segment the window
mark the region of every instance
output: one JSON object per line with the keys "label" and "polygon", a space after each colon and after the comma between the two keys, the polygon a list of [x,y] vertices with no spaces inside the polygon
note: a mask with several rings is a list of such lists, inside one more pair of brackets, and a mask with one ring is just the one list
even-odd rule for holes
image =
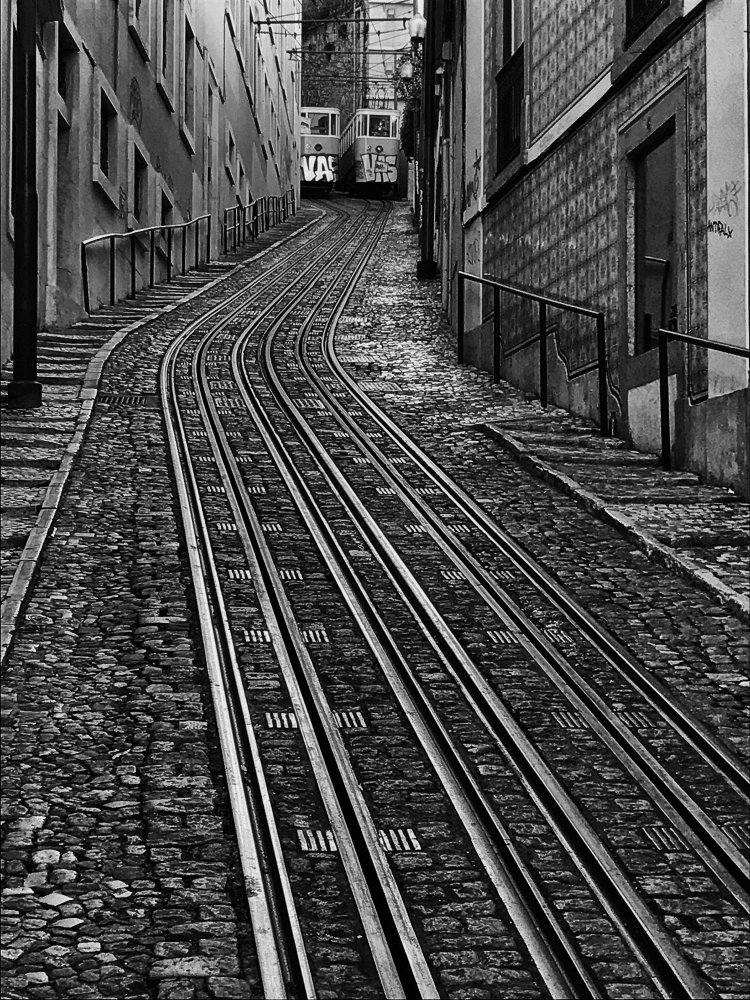
{"label": "window", "polygon": [[235,168],[236,146],[233,134],[227,123],[226,132],[226,149],[225,168],[230,179],[233,184],[235,179]]}
{"label": "window", "polygon": [[148,207],[148,164],[138,148],[134,148],[132,184],[133,198],[133,216],[138,223],[143,224],[147,223]]}
{"label": "window", "polygon": [[523,48],[522,45],[505,65],[496,78],[497,90],[497,113],[498,117],[497,138],[497,157],[496,168],[498,173],[521,153],[524,71]]}
{"label": "window", "polygon": [[325,113],[314,113],[309,116],[309,134],[326,136],[332,134],[330,128],[330,116]]}
{"label": "window", "polygon": [[158,37],[159,58],[158,63],[157,87],[170,111],[174,110],[173,98],[174,84],[175,13],[174,6],[174,0],[161,0],[161,16]]}
{"label": "window", "polygon": [[634,353],[643,353],[657,346],[656,330],[660,327],[675,327],[677,320],[676,275],[679,264],[676,235],[677,198],[674,118],[657,136],[657,142],[644,152],[640,151],[634,156],[635,182],[634,228],[635,232],[635,332]]}
{"label": "window", "polygon": [[369,115],[369,136],[374,137],[390,137],[390,121],[388,116],[384,115]]}
{"label": "window", "polygon": [[112,182],[116,166],[117,136],[117,114],[115,109],[103,92],[100,99],[99,146],[99,170]]}
{"label": "window", "polygon": [[191,153],[195,153],[193,138],[195,127],[195,37],[187,19],[184,21],[184,54],[182,84],[182,119],[180,129],[182,137]]}
{"label": "window", "polygon": [[144,60],[148,61],[150,57],[151,22],[150,13],[150,0],[129,0],[128,9],[128,29],[130,36]]}
{"label": "window", "polygon": [[501,20],[501,68],[496,77],[497,127],[496,172],[500,172],[520,154],[522,146],[524,81],[524,31],[523,0],[503,0]]}
{"label": "window", "polygon": [[633,40],[641,34],[669,4],[670,0],[626,0],[625,46],[631,44]]}
{"label": "window", "polygon": [[160,220],[160,226],[166,226],[171,225],[173,214],[173,205],[171,200],[164,190],[162,192],[161,197]]}

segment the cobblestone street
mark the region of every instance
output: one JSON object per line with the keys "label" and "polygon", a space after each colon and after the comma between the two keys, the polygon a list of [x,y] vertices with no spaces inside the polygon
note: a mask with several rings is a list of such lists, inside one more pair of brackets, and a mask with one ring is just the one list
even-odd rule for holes
{"label": "cobblestone street", "polygon": [[[3,410],[2,998],[192,1000],[278,996],[359,997],[747,997],[748,710],[750,698],[747,502],[687,472],[662,472],[657,459],[600,436],[595,427],[456,360],[454,335],[441,314],[438,282],[416,280],[417,239],[409,206],[335,198],[304,202],[296,215],[218,264],[95,315],[64,334],[41,334],[45,404],[39,411]],[[271,992],[275,973],[289,992]]]}

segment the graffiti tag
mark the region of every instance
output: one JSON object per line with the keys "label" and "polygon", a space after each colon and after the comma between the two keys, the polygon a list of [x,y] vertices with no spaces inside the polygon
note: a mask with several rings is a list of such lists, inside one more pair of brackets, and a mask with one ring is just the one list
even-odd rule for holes
{"label": "graffiti tag", "polygon": [[356,164],[356,180],[361,183],[396,183],[398,178],[397,169],[397,154],[373,153],[364,153]]}
{"label": "graffiti tag", "polygon": [[302,183],[323,182],[334,183],[337,175],[338,157],[334,154],[306,154],[301,157]]}
{"label": "graffiti tag", "polygon": [[707,225],[707,232],[712,233],[717,233],[729,239],[733,239],[733,229],[721,221],[717,220],[710,220]]}
{"label": "graffiti tag", "polygon": [[740,193],[742,185],[740,181],[734,180],[727,181],[719,191],[714,193],[712,201],[709,207],[709,213],[723,214],[725,211],[729,218],[739,214],[739,203]]}

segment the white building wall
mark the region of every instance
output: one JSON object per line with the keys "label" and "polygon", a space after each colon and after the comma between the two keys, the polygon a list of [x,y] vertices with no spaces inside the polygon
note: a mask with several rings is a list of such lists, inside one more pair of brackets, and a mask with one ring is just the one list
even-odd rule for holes
{"label": "white building wall", "polygon": [[[301,0],[248,0],[122,0],[118,5],[95,0],[65,0],[63,24],[47,24],[40,29],[37,103],[39,228],[39,322],[45,327],[66,326],[83,314],[80,254],[81,241],[101,233],[120,232],[161,224],[164,207],[175,224],[210,213],[213,257],[218,253],[224,208],[249,199],[299,190],[297,155],[299,88],[289,50],[298,47],[299,23],[270,28],[266,20],[300,21]],[[0,188],[2,312],[2,363],[12,351],[13,220],[10,211],[11,47],[15,4],[0,4]],[[107,247],[103,244],[89,250],[92,308],[108,297]],[[108,170],[100,164],[101,110],[111,114]],[[129,241],[119,242],[118,292],[125,294]],[[143,208],[135,218],[136,164],[143,164]],[[138,247],[138,285],[148,280],[143,244]],[[160,257],[157,280],[165,265]]]}

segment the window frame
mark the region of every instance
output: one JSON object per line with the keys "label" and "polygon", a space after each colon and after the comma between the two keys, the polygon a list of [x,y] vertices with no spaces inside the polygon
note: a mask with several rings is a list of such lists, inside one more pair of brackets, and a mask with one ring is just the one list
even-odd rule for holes
{"label": "window frame", "polygon": [[[170,112],[175,112],[174,93],[176,33],[175,26],[177,0],[158,0],[160,5],[159,10],[157,40],[156,85],[159,93]],[[165,12],[169,14],[167,25],[167,45],[165,49]],[[165,68],[165,52],[167,56],[167,64]]]}
{"label": "window frame", "polygon": [[[92,181],[118,211],[120,206],[118,185],[120,144],[121,135],[119,102],[114,91],[98,68],[94,72],[94,82],[92,108]],[[103,170],[100,163],[101,141],[102,97],[114,112],[108,117],[114,120],[114,135],[108,146],[109,173]]]}
{"label": "window frame", "polygon": [[[128,0],[128,32],[145,63],[151,60],[152,27],[151,8],[151,0]],[[145,13],[139,11],[139,4],[142,9],[145,8]]]}
{"label": "window frame", "polygon": [[[152,170],[147,150],[134,125],[129,125],[128,130],[128,149],[127,154],[128,189],[129,193],[128,202],[128,228],[133,229],[145,228],[149,225],[152,214]],[[136,213],[136,172],[135,168],[137,156],[141,159],[145,166],[143,201],[145,212],[143,217],[139,217]]]}
{"label": "window frame", "polygon": [[[182,12],[181,47],[183,56],[180,66],[180,109],[178,119],[180,137],[191,155],[195,154],[196,148],[195,137],[197,114],[196,116],[197,102],[196,77],[198,49],[195,31],[186,12]],[[191,68],[191,80],[188,79],[188,37],[192,40],[191,53],[192,57]],[[192,92],[191,107],[192,114],[188,116],[188,89]]]}
{"label": "window frame", "polygon": [[687,74],[683,73],[661,94],[636,112],[618,131],[618,254],[620,265],[618,280],[620,300],[619,357],[624,379],[630,386],[642,384],[655,378],[658,364],[658,350],[636,351],[635,226],[635,188],[637,163],[665,135],[669,120],[674,119],[676,192],[675,203],[675,238],[677,262],[674,278],[674,294],[677,307],[677,323],[679,328],[689,330],[691,325],[689,288],[690,284],[690,222],[688,193],[687,98],[686,92]]}

